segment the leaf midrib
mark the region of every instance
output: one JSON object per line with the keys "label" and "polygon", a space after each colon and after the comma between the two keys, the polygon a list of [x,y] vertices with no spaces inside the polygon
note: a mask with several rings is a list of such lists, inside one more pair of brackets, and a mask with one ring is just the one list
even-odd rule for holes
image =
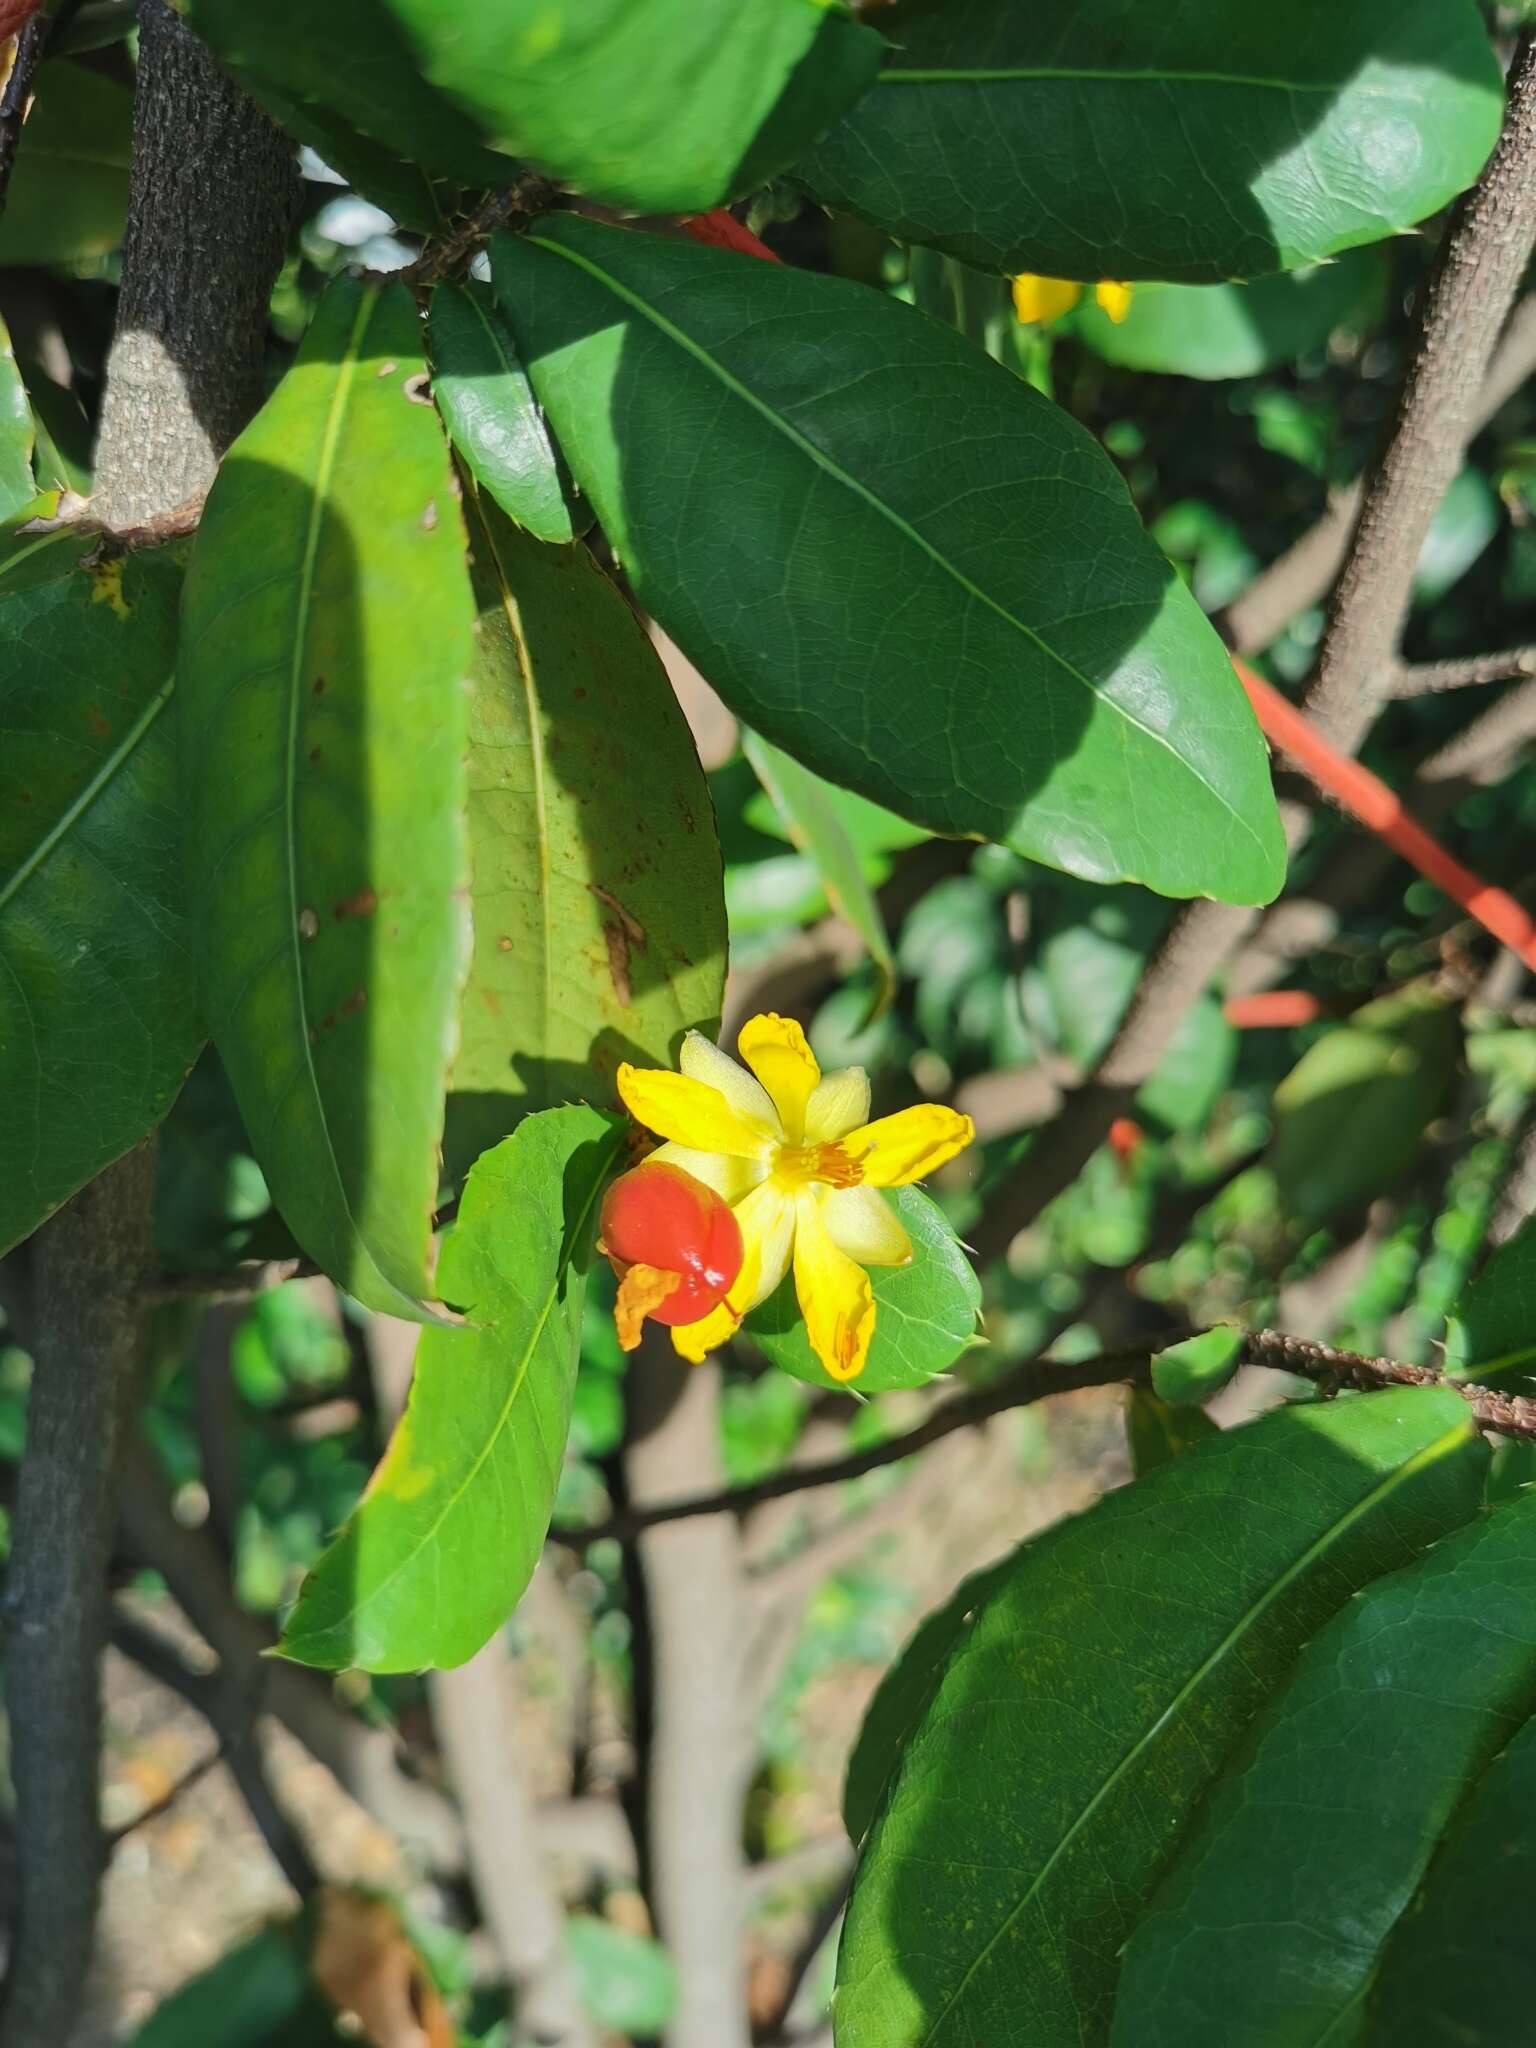
{"label": "leaf midrib", "polygon": [[730,392],[754,410],[824,472],[866,504],[978,602],[1032,643],[1045,657],[1082,686],[1108,712],[1169,756],[1181,773],[1206,792],[1241,831],[1267,865],[1269,856],[1264,842],[1238,808],[1197,771],[1169,741],[1108,696],[1102,688],[1029,625],[972,580],[917,529],[720,363],[711,353],[648,302],[580,252],[538,235],[529,235],[529,242],[582,270],[708,370]]}
{"label": "leaf midrib", "polygon": [[1314,83],[1214,72],[1081,66],[927,67],[904,68],[893,66],[880,72],[877,84],[1013,83],[1020,82],[1146,83],[1246,88],[1281,92],[1286,94],[1337,95],[1349,81]]}
{"label": "leaf midrib", "polygon": [[[385,1576],[338,1619],[308,1636],[286,1637],[284,1647],[290,1649],[303,1642],[323,1640],[336,1635],[371,1609],[431,1542],[467,1492],[501,1438],[525,1381],[559,1295],[561,1283],[568,1271],[604,1177],[600,1169],[594,1173],[586,1196],[564,1240],[574,1249],[563,1260],[559,1259],[542,1306],[518,1360],[516,1371],[494,1423],[474,1461],[458,1486],[451,1492],[428,1527]],[[477,1326],[485,1331],[496,1328],[494,1322]],[[358,1508],[358,1515],[366,1511],[366,1499]]]}
{"label": "leaf midrib", "polygon": [[175,683],[172,675],[145,705],[118,743],[25,860],[0,885],[0,912],[6,907],[116,777],[170,700]]}
{"label": "leaf midrib", "polygon": [[979,1951],[961,1980],[922,2036],[916,2048],[929,2048],[937,2041],[944,2024],[974,1978],[1036,1896],[1067,1849],[1130,1768],[1215,1669],[1232,1652],[1255,1623],[1306,1570],[1403,1482],[1468,1441],[1467,1425],[1459,1423],[1390,1472],[1315,1539],[1242,1614],[1218,1644],[1186,1680],[1159,1715],[1140,1734],[1060,1837],[1027,1889]]}

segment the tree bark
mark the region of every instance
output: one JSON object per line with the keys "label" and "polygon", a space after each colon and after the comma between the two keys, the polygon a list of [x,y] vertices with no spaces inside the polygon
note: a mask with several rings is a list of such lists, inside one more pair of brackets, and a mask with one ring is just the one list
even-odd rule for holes
{"label": "tree bark", "polygon": [[[154,1153],[152,1140],[106,1171],[42,1229],[36,1242],[34,1372],[12,1554],[6,1689],[17,1800],[18,1909],[0,2024],[2,2048],[58,2048],[69,2036],[84,1989],[105,1854],[98,1813],[99,1661],[107,1624],[105,1586],[120,1454],[131,1414],[150,1263]],[[94,510],[111,526],[139,525],[206,491],[219,456],[259,404],[266,312],[298,190],[291,146],[227,80],[162,0],[141,0],[133,164],[118,327],[109,361],[98,450]]]}

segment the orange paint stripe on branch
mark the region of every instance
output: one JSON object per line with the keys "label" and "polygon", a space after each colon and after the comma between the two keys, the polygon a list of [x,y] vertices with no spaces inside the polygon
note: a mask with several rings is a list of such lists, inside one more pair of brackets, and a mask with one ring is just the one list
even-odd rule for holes
{"label": "orange paint stripe on branch", "polygon": [[781,260],[765,244],[726,209],[717,209],[698,215],[680,218],[679,225],[692,237],[706,244],[776,263]]}
{"label": "orange paint stripe on branch", "polygon": [[1315,994],[1302,990],[1271,990],[1230,998],[1222,1005],[1225,1021],[1237,1029],[1294,1027],[1315,1021],[1321,1014],[1322,1006]]}
{"label": "orange paint stripe on branch", "polygon": [[1373,772],[1339,751],[1317,733],[1301,711],[1245,663],[1233,657],[1233,664],[1268,739],[1306,773],[1320,790],[1391,847],[1532,968],[1536,970],[1536,920],[1505,891],[1491,885],[1463,865],[1406,812],[1400,799]]}

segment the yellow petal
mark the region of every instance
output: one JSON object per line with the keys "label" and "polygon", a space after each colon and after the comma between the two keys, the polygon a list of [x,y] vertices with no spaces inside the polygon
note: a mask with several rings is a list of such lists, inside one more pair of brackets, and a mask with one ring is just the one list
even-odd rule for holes
{"label": "yellow petal", "polygon": [[843,1149],[861,1163],[863,1183],[876,1188],[911,1184],[934,1171],[974,1141],[974,1126],[970,1118],[942,1105],[924,1103],[854,1129],[841,1140]]}
{"label": "yellow petal", "polygon": [[719,1153],[702,1151],[676,1143],[664,1143],[648,1155],[648,1161],[669,1164],[689,1173],[716,1192],[728,1204],[735,1204],[755,1185],[767,1168],[748,1160]]}
{"label": "yellow petal", "polygon": [[868,1120],[872,1093],[867,1073],[862,1067],[847,1067],[824,1075],[814,1090],[806,1107],[804,1141],[809,1146],[836,1140],[849,1130]]}
{"label": "yellow petal", "polygon": [[1012,295],[1017,317],[1022,324],[1043,324],[1055,319],[1072,309],[1082,296],[1083,286],[1075,282],[1024,273],[1013,278]]}
{"label": "yellow petal", "polygon": [[1095,286],[1095,298],[1098,305],[1115,325],[1122,323],[1129,312],[1133,296],[1133,286],[1127,282],[1101,281]]}
{"label": "yellow petal", "polygon": [[734,1058],[698,1031],[689,1031],[685,1036],[679,1057],[679,1066],[682,1074],[716,1089],[738,1113],[762,1122],[777,1130],[778,1118],[767,1092]]}
{"label": "yellow petal", "polygon": [[820,1199],[808,1188],[797,1196],[794,1244],[794,1270],[796,1291],[811,1347],[826,1370],[837,1380],[850,1381],[863,1370],[876,1321],[876,1308],[867,1272],[836,1247],[822,1220]]}
{"label": "yellow petal", "polygon": [[821,1071],[799,1023],[772,1013],[755,1016],[743,1026],[738,1038],[739,1053],[772,1099],[788,1142],[795,1146],[803,1142],[806,1107],[821,1078]]}
{"label": "yellow petal", "polygon": [[701,1151],[720,1152],[747,1159],[765,1158],[778,1141],[774,1128],[733,1108],[718,1090],[700,1081],[663,1070],[637,1069],[625,1062],[618,1067],[616,1079],[619,1095],[633,1116],[658,1136]]}
{"label": "yellow petal", "polygon": [[863,1266],[900,1266],[909,1262],[913,1253],[910,1238],[888,1201],[875,1188],[859,1186],[828,1192],[822,1199],[820,1212],[824,1225],[838,1249]]}
{"label": "yellow petal", "polygon": [[698,1363],[733,1336],[743,1317],[779,1286],[789,1265],[795,1225],[795,1204],[771,1181],[765,1181],[736,1205],[735,1212],[743,1241],[743,1261],[739,1274],[723,1301],[703,1319],[673,1328],[674,1349],[689,1362]]}

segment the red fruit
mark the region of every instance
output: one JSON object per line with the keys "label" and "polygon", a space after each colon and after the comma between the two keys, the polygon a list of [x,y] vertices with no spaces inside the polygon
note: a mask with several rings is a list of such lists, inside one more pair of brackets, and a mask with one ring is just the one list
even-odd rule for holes
{"label": "red fruit", "polygon": [[615,1319],[621,1344],[627,1351],[639,1344],[642,1321],[649,1317],[671,1327],[698,1321],[719,1304],[740,1272],[744,1252],[737,1219],[722,1198],[692,1174],[670,1164],[652,1160],[622,1175],[607,1190],[601,1211],[599,1247],[608,1256],[620,1283]]}

